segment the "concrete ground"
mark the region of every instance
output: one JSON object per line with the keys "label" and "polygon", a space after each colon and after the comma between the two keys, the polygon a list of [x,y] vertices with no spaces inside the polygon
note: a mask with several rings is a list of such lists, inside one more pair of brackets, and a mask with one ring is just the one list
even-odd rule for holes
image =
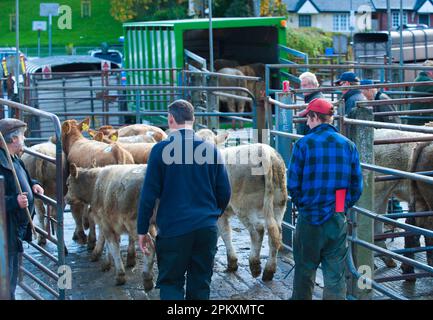
{"label": "concrete ground", "polygon": [[[231,273],[226,272],[226,253],[223,241],[219,238],[218,247],[211,287],[211,299],[232,300],[238,299],[259,300],[286,300],[292,295],[293,271],[289,273],[292,269],[293,263],[290,253],[279,252],[277,271],[273,281],[264,282],[260,278],[253,278],[249,270],[248,261],[250,242],[248,233],[237,219],[233,217],[232,221],[233,231],[233,242],[238,254],[239,268],[237,272]],[[66,259],[67,263],[72,269],[72,289],[67,291],[67,299],[78,300],[128,300],[132,299],[145,300],[155,300],[159,299],[158,289],[154,289],[147,293],[143,289],[141,270],[142,255],[140,251],[137,266],[126,271],[127,281],[124,286],[116,286],[114,278],[114,268],[107,272],[101,272],[101,262],[90,262],[90,254],[85,245],[80,245],[71,240],[74,227],[74,223],[69,213],[65,215],[65,240],[69,253]],[[44,275],[28,262],[25,262],[25,267],[54,287],[54,281]],[[46,299],[54,299],[51,295],[27,278],[25,282],[35,289]],[[45,264],[53,265],[51,261],[37,253],[35,249],[28,247],[25,251],[30,252]],[[265,236],[261,258],[263,268],[268,254],[267,237]],[[17,288],[17,299],[26,299],[30,298],[22,289]],[[122,251],[125,262],[126,260],[127,237],[122,237]],[[317,285],[314,299],[321,299],[321,288]],[[48,244],[47,249],[54,252],[55,248],[53,244]],[[155,265],[155,274],[157,270]]]}
{"label": "concrete ground", "polygon": [[[286,300],[290,298],[293,286],[293,260],[290,252],[280,252],[278,257],[277,270],[273,281],[264,282],[260,278],[253,278],[249,270],[248,261],[250,242],[248,233],[236,217],[232,221],[233,235],[233,243],[238,255],[239,268],[237,272],[231,273],[226,272],[226,253],[223,241],[219,238],[218,247],[211,287],[211,299],[216,300]],[[101,272],[101,262],[90,262],[90,254],[85,245],[80,245],[71,240],[75,226],[70,213],[65,213],[65,239],[69,254],[66,258],[66,264],[72,268],[72,289],[67,291],[67,298],[74,300],[156,300],[160,298],[158,290],[154,289],[147,293],[143,289],[141,270],[142,260],[141,252],[138,252],[138,264],[134,268],[126,270],[127,282],[122,286],[115,286],[114,268],[107,272]],[[420,279],[413,283],[403,281],[385,282],[385,286],[411,299],[433,299],[433,277]],[[401,274],[400,261],[397,268],[386,268],[381,260],[376,259],[375,263],[378,267],[375,273],[375,277],[393,276]],[[29,262],[25,261],[25,268],[54,288],[57,284],[50,278],[42,273]],[[25,250],[56,273],[54,263],[31,247],[27,246]],[[313,299],[321,299],[322,295],[323,281],[320,270],[317,276]],[[53,299],[53,296],[26,277],[24,282],[33,288],[46,299]],[[261,258],[263,268],[268,254],[267,236],[263,242]],[[393,249],[404,247],[403,239],[397,239],[392,242],[388,242],[389,247]],[[21,289],[17,288],[17,299],[30,299],[31,297]],[[127,237],[125,235],[122,239],[122,253],[125,262],[126,260]],[[416,255],[418,261],[425,261],[425,252]],[[55,246],[50,243],[46,247],[50,252],[55,253]],[[374,299],[385,299],[380,294],[376,294]],[[157,270],[155,265],[155,275]]]}

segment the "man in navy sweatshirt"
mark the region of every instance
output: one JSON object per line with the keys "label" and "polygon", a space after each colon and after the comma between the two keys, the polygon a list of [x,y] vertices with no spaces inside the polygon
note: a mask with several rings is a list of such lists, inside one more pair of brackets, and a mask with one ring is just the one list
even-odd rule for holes
{"label": "man in navy sweatshirt", "polygon": [[[139,237],[139,245],[144,254],[149,254],[149,247],[154,245],[148,232],[149,224],[157,198],[159,201],[156,221],[158,233],[155,246],[159,273],[157,282],[162,300],[200,300],[209,299],[210,286],[218,236],[217,221],[229,203],[231,192],[228,176],[220,154],[216,147],[196,136],[192,128],[194,120],[194,107],[186,100],[177,100],[168,106],[168,124],[172,132],[167,138],[154,146],[149,157],[147,171],[141,192],[138,212],[137,225]],[[185,281],[186,273],[186,295],[184,289]]]}

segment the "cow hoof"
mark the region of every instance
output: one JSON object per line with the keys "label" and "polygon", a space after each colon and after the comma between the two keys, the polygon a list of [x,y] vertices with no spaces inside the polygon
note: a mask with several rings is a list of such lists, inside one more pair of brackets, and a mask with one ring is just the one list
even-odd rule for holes
{"label": "cow hoof", "polygon": [[44,237],[40,237],[38,240],[38,245],[41,246],[45,246],[47,242],[46,238]]}
{"label": "cow hoof", "polygon": [[72,239],[81,245],[83,245],[87,243],[87,237],[85,233],[83,232],[75,232]]}
{"label": "cow hoof", "polygon": [[90,260],[92,262],[96,262],[100,260],[101,254],[99,253],[92,253]]}
{"label": "cow hoof", "polygon": [[[414,268],[412,267],[413,266],[407,265],[403,263],[401,266],[402,274],[409,274],[414,273]],[[408,278],[410,279],[405,279],[406,282],[415,282],[416,280],[416,278]]]}
{"label": "cow hoof", "polygon": [[237,258],[231,258],[233,259],[228,259],[228,265],[226,271],[229,272],[236,272],[238,269],[238,262]]}
{"label": "cow hoof", "polygon": [[90,251],[94,250],[94,249],[96,245],[96,241],[89,241],[87,244],[87,250]]}
{"label": "cow hoof", "polygon": [[251,273],[254,278],[258,277],[261,273],[261,268],[260,261],[256,261],[258,262],[250,262],[250,269]]}
{"label": "cow hoof", "polygon": [[111,263],[109,262],[104,262],[101,267],[101,270],[104,272],[106,272],[110,270],[111,268]]}
{"label": "cow hoof", "polygon": [[145,278],[143,281],[143,283],[145,292],[148,292],[152,290],[154,286],[154,284],[152,280],[150,279],[146,280]]}
{"label": "cow hoof", "polygon": [[126,266],[127,268],[131,268],[135,266],[136,264],[136,260],[135,255],[133,256],[129,256],[128,254],[126,262]]}
{"label": "cow hoof", "polygon": [[270,270],[267,270],[265,269],[262,276],[262,280],[265,281],[272,281],[273,277],[275,272]]}
{"label": "cow hoof", "polygon": [[381,260],[385,263],[386,267],[390,268],[394,268],[398,266],[397,265],[396,263],[392,258],[388,257],[381,257]]}
{"label": "cow hoof", "polygon": [[123,273],[121,273],[116,276],[116,285],[121,286],[119,285],[124,285],[126,282],[126,275]]}

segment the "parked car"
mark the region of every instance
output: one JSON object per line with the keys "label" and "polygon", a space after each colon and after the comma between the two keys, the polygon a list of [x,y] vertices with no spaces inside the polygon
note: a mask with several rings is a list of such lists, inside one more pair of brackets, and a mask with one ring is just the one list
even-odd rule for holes
{"label": "parked car", "polygon": [[119,65],[123,64],[122,63],[123,56],[121,52],[117,50],[112,49],[106,50],[97,49],[93,50],[90,50],[89,53],[90,56],[105,60],[111,61]]}

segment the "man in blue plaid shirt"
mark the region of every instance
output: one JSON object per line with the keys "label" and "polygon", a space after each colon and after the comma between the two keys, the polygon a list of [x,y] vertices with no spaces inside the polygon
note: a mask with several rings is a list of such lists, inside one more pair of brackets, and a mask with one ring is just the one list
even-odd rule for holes
{"label": "man in blue plaid shirt", "polygon": [[[298,115],[307,118],[307,123],[311,131],[294,145],[289,171],[288,186],[292,200],[299,211],[294,239],[294,254],[295,264],[294,287],[292,299],[299,300],[311,300],[313,292],[317,267],[321,264],[324,278],[324,286],[323,299],[346,299],[345,264],[347,253],[347,223],[345,213],[347,209],[353,206],[360,197],[362,192],[362,175],[358,153],[356,147],[353,142],[337,132],[336,128],[331,124],[333,120],[333,105],[327,100],[319,98],[311,101],[306,109]],[[336,212],[336,190],[345,190],[345,203],[343,212]]]}

